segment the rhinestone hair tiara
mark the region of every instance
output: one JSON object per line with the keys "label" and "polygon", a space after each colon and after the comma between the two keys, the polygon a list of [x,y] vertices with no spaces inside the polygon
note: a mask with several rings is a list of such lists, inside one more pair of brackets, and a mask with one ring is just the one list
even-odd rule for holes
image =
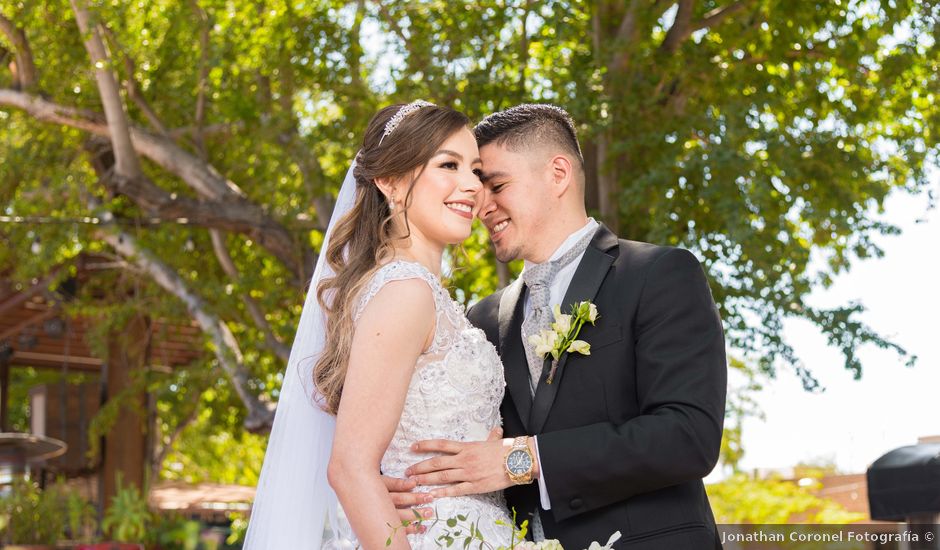
{"label": "rhinestone hair tiara", "polygon": [[434,104],[423,100],[416,100],[400,108],[390,119],[385,126],[383,135],[380,139],[379,145],[385,138],[392,133],[407,115],[424,107],[430,106],[434,106]]}

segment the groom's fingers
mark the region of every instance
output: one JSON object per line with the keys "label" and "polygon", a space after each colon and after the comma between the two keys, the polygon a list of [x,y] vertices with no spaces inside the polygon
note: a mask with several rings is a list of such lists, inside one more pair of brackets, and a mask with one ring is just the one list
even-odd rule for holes
{"label": "groom's fingers", "polygon": [[438,452],[452,454],[457,454],[467,446],[468,444],[449,440],[425,440],[416,442],[412,446],[412,451],[416,453],[421,453]]}
{"label": "groom's fingers", "polygon": [[[421,481],[419,474],[425,474],[449,470],[462,467],[461,459],[456,455],[441,455],[423,461],[413,465],[406,469],[405,474],[412,480],[416,481],[418,485],[425,485]],[[462,481],[459,479],[453,481]]]}
{"label": "groom's fingers", "polygon": [[501,440],[503,435],[503,431],[501,427],[497,426],[491,430],[487,439],[488,441],[497,440]]}
{"label": "groom's fingers", "polygon": [[437,489],[433,491],[435,498],[450,497],[462,496],[466,495],[477,494],[481,492],[474,483],[466,482],[460,483]]}
{"label": "groom's fingers", "polygon": [[469,481],[470,477],[466,470],[458,469],[441,469],[428,473],[416,475],[412,477],[420,486],[440,485],[449,485]]}

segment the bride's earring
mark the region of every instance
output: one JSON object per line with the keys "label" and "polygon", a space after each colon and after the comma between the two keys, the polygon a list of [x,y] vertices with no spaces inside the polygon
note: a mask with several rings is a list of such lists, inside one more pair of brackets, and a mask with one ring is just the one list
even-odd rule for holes
{"label": "bride's earring", "polygon": [[395,210],[395,201],[394,197],[389,197],[388,202],[389,210],[392,212],[396,211]]}

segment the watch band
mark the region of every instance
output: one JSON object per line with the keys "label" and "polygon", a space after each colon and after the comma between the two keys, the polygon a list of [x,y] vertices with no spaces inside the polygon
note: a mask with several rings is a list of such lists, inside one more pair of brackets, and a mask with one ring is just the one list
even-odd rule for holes
{"label": "watch band", "polygon": [[[531,483],[533,480],[533,474],[535,466],[535,458],[528,447],[528,436],[519,436],[514,439],[512,445],[506,455],[504,465],[507,472],[508,476],[513,483],[518,485]],[[514,474],[509,467],[509,456],[515,452],[523,452],[529,457],[530,463],[528,471],[521,474]]]}

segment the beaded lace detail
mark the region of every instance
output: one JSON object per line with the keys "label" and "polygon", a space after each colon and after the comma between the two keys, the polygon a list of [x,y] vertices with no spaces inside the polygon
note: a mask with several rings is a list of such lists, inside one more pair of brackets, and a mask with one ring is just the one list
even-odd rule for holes
{"label": "beaded lace detail", "polygon": [[[358,320],[370,300],[389,282],[415,278],[425,280],[433,292],[436,312],[436,323],[432,344],[418,359],[408,390],[401,418],[393,438],[381,462],[382,473],[396,477],[404,477],[405,468],[435,455],[412,453],[409,446],[420,440],[443,439],[462,441],[484,441],[494,427],[501,425],[500,406],[505,390],[505,379],[502,365],[496,350],[481,330],[470,324],[462,307],[452,299],[437,277],[420,264],[406,261],[393,261],[381,267],[364,290],[354,313],[354,320]],[[437,499],[433,505],[439,518],[444,519],[464,515],[478,526],[486,540],[495,547],[509,545],[511,521],[502,493],[496,493]],[[447,529],[444,521],[433,525],[428,522],[428,533],[408,536],[413,548],[439,548],[436,539]],[[418,487],[422,491],[430,491],[433,487]],[[498,520],[504,521],[505,526],[495,525]]]}

